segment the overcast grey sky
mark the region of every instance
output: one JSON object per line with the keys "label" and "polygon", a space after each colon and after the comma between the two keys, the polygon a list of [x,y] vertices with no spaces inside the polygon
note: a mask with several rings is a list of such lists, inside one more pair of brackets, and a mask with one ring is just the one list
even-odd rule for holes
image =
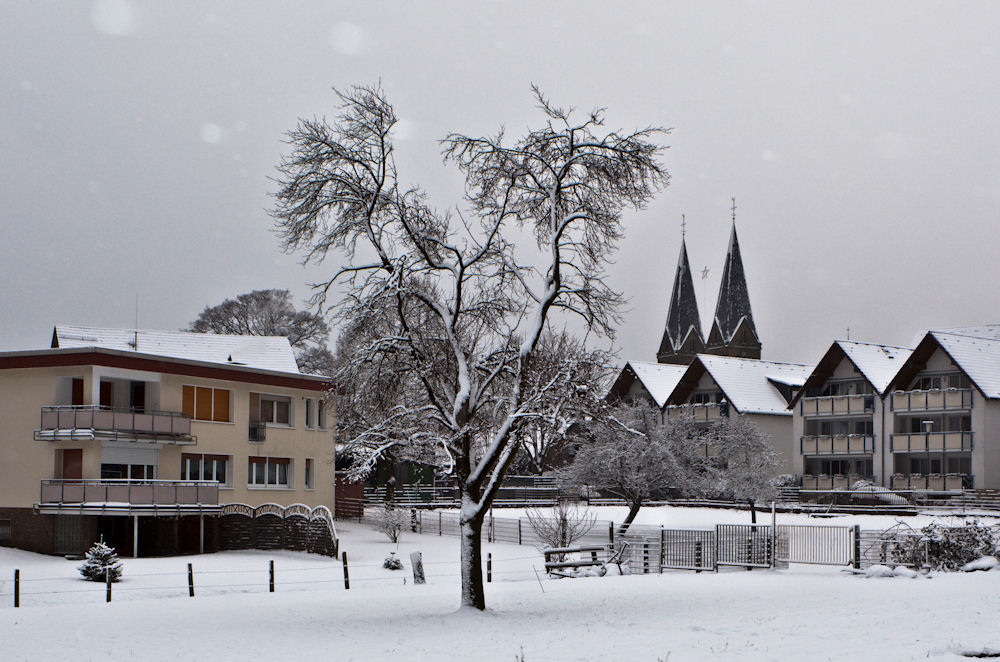
{"label": "overcast grey sky", "polygon": [[906,345],[919,328],[1000,322],[997,222],[1000,209],[1000,2],[292,2],[141,2],[133,0],[50,2],[0,0],[0,180],[3,192],[0,350],[46,346],[54,323],[131,327],[137,294],[140,327],[176,330],[208,305],[253,288],[286,287],[304,300],[308,283],[335,266],[302,269],[296,257],[280,253],[267,211],[275,165],[283,152],[282,135],[301,116],[335,115],[332,88],[380,80],[402,119],[398,147],[402,178],[426,188],[439,208],[458,203],[462,184],[456,172],[441,165],[437,140],[450,131],[489,133],[501,123],[518,136],[539,119],[528,90],[534,81],[558,104],[607,107],[610,127],[672,126],[665,162],[673,181],[646,210],[626,216],[626,234],[610,279],[632,299],[618,342],[622,359],[655,360],[680,243],[680,214],[687,214],[691,266],[710,275],[696,285],[707,335],[730,229],[730,196],[737,199],[737,223],[755,317],[767,360],[814,362],[836,337]]}

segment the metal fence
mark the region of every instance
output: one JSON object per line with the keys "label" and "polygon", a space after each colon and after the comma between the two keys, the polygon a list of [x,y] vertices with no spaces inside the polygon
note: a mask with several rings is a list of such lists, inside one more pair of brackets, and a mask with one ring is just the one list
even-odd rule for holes
{"label": "metal fence", "polygon": [[860,531],[859,527],[839,526],[794,525],[777,525],[775,529],[775,561],[781,563],[801,563],[831,565],[852,565],[856,556],[856,547],[857,537]]}
{"label": "metal fence", "polygon": [[[917,532],[910,537],[879,530],[863,530],[857,526],[745,524],[718,524],[712,529],[673,529],[657,526],[632,524],[622,535],[621,524],[606,520],[597,520],[591,530],[572,544],[580,546],[606,545],[609,554],[626,546],[620,560],[628,562],[633,574],[659,573],[668,570],[716,571],[721,566],[748,567],[776,567],[790,563],[851,566],[862,568],[877,564],[920,566],[926,564],[926,546]],[[524,545],[541,549],[549,547],[550,543],[541,539],[527,518],[490,517],[485,520],[482,531],[483,541]],[[413,508],[409,510],[409,530],[417,533],[460,536],[459,512],[446,510],[430,511]],[[375,526],[378,522],[378,511],[369,507],[358,520]]]}

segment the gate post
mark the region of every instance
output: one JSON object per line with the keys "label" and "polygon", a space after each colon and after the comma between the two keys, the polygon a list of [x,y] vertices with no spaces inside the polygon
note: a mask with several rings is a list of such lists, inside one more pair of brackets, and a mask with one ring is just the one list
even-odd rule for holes
{"label": "gate post", "polygon": [[853,550],[853,566],[856,570],[861,568],[861,532],[860,525],[855,525],[853,532],[854,541]]}

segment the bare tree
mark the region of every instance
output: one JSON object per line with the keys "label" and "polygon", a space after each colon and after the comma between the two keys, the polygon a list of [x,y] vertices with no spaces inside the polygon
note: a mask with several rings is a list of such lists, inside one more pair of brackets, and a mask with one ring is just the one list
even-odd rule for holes
{"label": "bare tree", "polygon": [[[594,111],[577,121],[574,112],[553,105],[534,89],[546,123],[511,143],[501,131],[494,136],[475,138],[455,133],[442,140],[445,161],[456,165],[466,179],[466,209],[443,213],[428,205],[425,194],[399,181],[391,134],[398,117],[379,87],[357,87],[340,93],[341,112],[333,126],[321,119],[303,120],[287,135],[292,151],[280,164],[274,216],[284,250],[302,250],[305,262],[323,260],[332,249],[344,262],[327,281],[317,284],[315,303],[323,305],[335,286],[345,293],[333,313],[340,322],[361,318],[379,320],[379,329],[337,373],[348,382],[369,375],[392,384],[393,405],[380,409],[385,398],[364,387],[351,394],[357,424],[340,440],[354,452],[358,474],[370,470],[377,458],[393,448],[438,457],[455,472],[460,496],[462,604],[485,610],[480,536],[484,518],[517,452],[524,427],[549,414],[552,390],[588,387],[568,366],[545,380],[536,379],[538,347],[545,330],[559,313],[578,317],[588,332],[612,335],[621,297],[604,283],[604,267],[622,232],[620,218],[624,206],[642,206],[668,179],[657,160],[661,148],[652,141],[662,130],[649,128],[629,133],[604,132],[603,110]],[[519,236],[532,236],[535,249],[514,243]]]}
{"label": "bare tree", "polygon": [[307,311],[297,311],[292,303],[291,294],[288,290],[268,289],[241,294],[233,299],[226,299],[221,304],[206,307],[186,330],[193,332],[240,335],[273,336],[286,336],[294,351],[300,371],[312,374],[330,374],[332,367],[332,355],[327,347],[329,327],[321,315]]}
{"label": "bare tree", "polygon": [[774,475],[777,464],[776,455],[765,434],[751,421],[743,416],[735,415],[729,418],[721,419],[708,430],[706,440],[711,450],[704,475],[702,491],[712,495],[748,503],[752,523],[756,523],[755,504],[773,499],[776,494]]}
{"label": "bare tree", "polygon": [[572,463],[561,473],[562,481],[571,484],[596,488],[624,500],[630,509],[619,531],[620,535],[625,533],[644,504],[655,498],[663,498],[669,493],[691,494],[698,491],[703,470],[702,462],[703,454],[698,452],[702,432],[687,420],[660,422],[659,411],[653,407],[620,405],[604,420],[593,426],[590,440],[581,444]]}
{"label": "bare tree", "polygon": [[[533,531],[546,546],[552,548],[563,548],[568,547],[591,531],[596,523],[596,516],[588,508],[580,509],[577,505],[561,499],[548,513],[535,508],[528,508],[525,514]],[[561,554],[558,560],[562,560]]]}

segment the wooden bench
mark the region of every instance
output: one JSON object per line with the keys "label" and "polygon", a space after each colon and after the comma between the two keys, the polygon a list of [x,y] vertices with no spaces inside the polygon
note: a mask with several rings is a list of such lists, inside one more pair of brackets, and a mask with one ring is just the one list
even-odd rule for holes
{"label": "wooden bench", "polygon": [[[549,548],[543,550],[546,573],[567,577],[574,576],[559,571],[563,569],[574,569],[605,565],[607,561],[598,557],[598,552],[606,552],[607,548],[603,546],[585,546],[581,547]],[[566,561],[555,561],[552,557],[560,557],[566,554],[580,554],[582,558]],[[589,553],[589,558],[584,557]]]}

